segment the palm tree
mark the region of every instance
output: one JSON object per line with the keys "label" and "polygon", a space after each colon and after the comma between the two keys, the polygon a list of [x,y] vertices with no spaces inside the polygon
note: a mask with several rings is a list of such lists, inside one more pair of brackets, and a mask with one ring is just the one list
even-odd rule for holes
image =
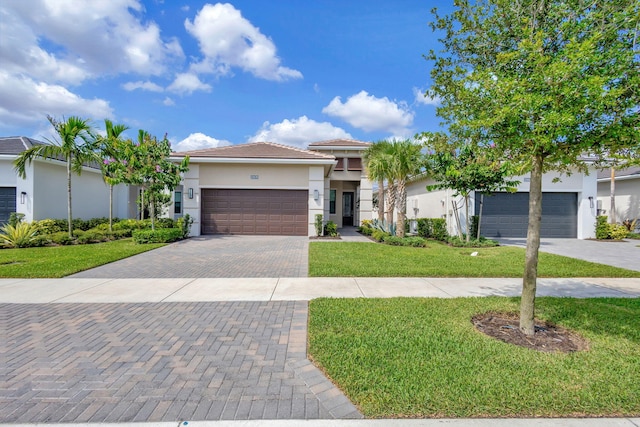
{"label": "palm tree", "polygon": [[390,143],[388,154],[391,159],[388,176],[395,184],[395,193],[398,205],[398,222],[396,230],[396,234],[400,237],[404,237],[405,233],[406,211],[406,185],[408,178],[419,173],[423,163],[421,151],[422,146],[410,140],[396,140]]}
{"label": "palm tree", "polygon": [[384,182],[387,177],[388,167],[388,156],[385,155],[389,148],[389,142],[385,140],[381,140],[369,146],[363,153],[363,157],[365,164],[365,166],[369,179],[377,181],[378,185],[378,219],[381,223],[384,221],[385,205],[384,199],[385,195]]}
{"label": "palm tree", "polygon": [[50,116],[46,116],[61,141],[55,141],[47,140],[50,144],[34,146],[22,152],[14,162],[14,167],[21,178],[26,178],[26,166],[37,158],[64,159],[67,166],[68,217],[68,229],[69,235],[72,239],[72,206],[71,173],[81,174],[83,165],[87,162],[95,159],[95,155],[90,149],[91,145],[95,139],[89,120],[73,116],[65,120],[59,121]]}
{"label": "palm tree", "polygon": [[122,143],[121,134],[129,128],[122,124],[116,124],[115,126],[111,120],[105,118],[105,126],[106,136],[97,138],[96,142],[97,148],[102,159],[101,166],[104,180],[109,186],[109,231],[112,231],[113,213],[113,186],[123,182],[123,172],[122,168],[126,166],[126,160],[122,158],[121,147]]}

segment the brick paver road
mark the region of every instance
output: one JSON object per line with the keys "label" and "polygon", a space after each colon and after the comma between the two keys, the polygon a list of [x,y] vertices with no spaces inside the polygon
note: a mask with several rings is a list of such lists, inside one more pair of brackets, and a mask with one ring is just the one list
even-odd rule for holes
{"label": "brick paver road", "polygon": [[179,421],[183,420],[361,418],[360,412],[306,358],[307,302],[280,301],[276,302],[215,302],[115,304],[0,304],[0,359],[0,423]]}

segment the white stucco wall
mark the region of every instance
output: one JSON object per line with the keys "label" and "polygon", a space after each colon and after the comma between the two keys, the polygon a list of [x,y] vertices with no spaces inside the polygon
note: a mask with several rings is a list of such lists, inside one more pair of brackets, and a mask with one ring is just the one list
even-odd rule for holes
{"label": "white stucco wall", "polygon": [[[640,177],[634,177],[631,179],[620,177],[615,179],[615,205],[616,209],[615,216],[615,222],[620,223],[626,219],[632,219],[639,218],[638,222],[640,223]],[[598,188],[597,195],[601,210],[603,215],[611,216],[611,185],[610,181],[604,181],[597,184]]]}
{"label": "white stucco wall", "polygon": [[[313,166],[308,168],[309,197],[308,200],[308,219],[309,223],[308,232],[308,236],[316,236],[315,223],[315,216],[318,214],[324,216],[325,184],[324,186],[324,166]],[[317,200],[315,194],[317,190]]]}

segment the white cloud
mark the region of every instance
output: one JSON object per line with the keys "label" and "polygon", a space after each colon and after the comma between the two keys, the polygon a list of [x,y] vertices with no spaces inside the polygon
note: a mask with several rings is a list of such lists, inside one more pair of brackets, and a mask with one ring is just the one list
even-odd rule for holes
{"label": "white cloud", "polygon": [[436,97],[432,98],[425,95],[425,91],[419,88],[415,87],[414,86],[413,91],[414,96],[416,104],[431,105],[436,106],[440,104],[440,98]]}
{"label": "white cloud", "polygon": [[209,84],[203,83],[196,74],[190,73],[181,73],[176,76],[174,82],[166,89],[172,92],[180,94],[190,94],[196,91],[201,91],[210,92],[212,88]]}
{"label": "white cloud", "polygon": [[154,92],[163,92],[164,88],[152,82],[148,81],[138,81],[134,82],[128,82],[123,84],[123,88],[128,91],[132,91],[138,89]]}
{"label": "white cloud", "polygon": [[181,10],[185,12],[188,12],[190,10],[190,6],[189,5],[185,5],[181,7]]}
{"label": "white cloud", "polygon": [[265,122],[257,133],[248,140],[248,142],[272,142],[294,146],[306,149],[309,143],[317,141],[343,138],[352,140],[352,136],[346,131],[327,122],[317,122],[305,116],[302,116],[297,119],[290,120],[286,119],[279,123],[272,124],[269,122]]}
{"label": "white cloud", "polygon": [[162,103],[166,106],[171,106],[175,105],[175,102],[169,97],[165,97],[165,98]]}
{"label": "white cloud", "polygon": [[357,94],[350,97],[343,104],[339,96],[335,97],[327,106],[323,108],[322,112],[328,115],[340,118],[354,127],[368,131],[382,131],[400,134],[405,134],[413,121],[414,113],[410,111],[406,103],[402,102],[398,103],[390,100],[386,97],[380,98],[370,95],[366,91],[362,91]]}
{"label": "white cloud", "polygon": [[71,92],[61,85],[52,85],[42,82],[38,82],[28,77],[17,77],[0,70],[0,125],[10,127],[18,125],[38,123],[46,120],[47,114],[55,117],[75,115],[100,120],[113,117],[112,109],[107,101],[100,99],[85,99]]}
{"label": "white cloud", "polygon": [[242,16],[241,12],[228,3],[224,4],[219,3],[214,5],[206,4],[198,13],[193,21],[185,20],[185,29],[198,40],[201,52],[205,56],[201,62],[192,64],[192,71],[203,73],[213,73],[217,75],[225,75],[230,73],[232,67],[237,67],[258,77],[269,80],[280,81],[291,79],[302,78],[302,74],[298,71],[280,65],[281,60],[276,54],[276,48],[272,40],[263,34],[249,21]]}
{"label": "white cloud", "polygon": [[231,142],[224,140],[220,140],[206,135],[202,133],[193,133],[189,135],[189,136],[173,146],[173,151],[178,152],[196,150],[210,148],[220,147],[224,146],[231,145]]}

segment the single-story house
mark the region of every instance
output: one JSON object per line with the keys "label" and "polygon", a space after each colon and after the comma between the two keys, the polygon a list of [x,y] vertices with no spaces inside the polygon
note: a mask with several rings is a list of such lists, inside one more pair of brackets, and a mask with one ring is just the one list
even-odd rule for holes
{"label": "single-story house", "polygon": [[[6,223],[13,212],[24,214],[24,219],[29,222],[48,218],[57,219],[67,217],[67,183],[66,162],[58,159],[35,159],[26,169],[26,178],[20,178],[14,168],[13,161],[24,151],[36,145],[41,145],[46,143],[25,137],[0,137],[0,223]],[[109,216],[109,190],[104,181],[99,167],[87,165],[80,176],[72,173],[72,210],[74,218],[88,219]],[[118,186],[114,191],[114,215],[122,218],[135,217],[137,208],[135,202],[137,195],[129,196],[130,189],[125,186]],[[134,200],[133,204],[128,203],[130,199]]]}
{"label": "single-story house", "polygon": [[[640,167],[639,166],[618,170],[614,170],[615,188],[614,192],[615,202],[615,216],[614,221],[620,223],[627,219],[638,219],[637,229],[640,229]],[[598,206],[600,214],[609,216],[611,207],[611,169],[599,170],[597,176],[597,194]]]}
{"label": "single-story house", "polygon": [[361,220],[371,218],[371,184],[366,178],[359,153],[369,145],[363,142],[347,140],[333,140],[310,144],[308,150],[267,142],[259,142],[184,152],[172,153],[172,158],[178,161],[188,155],[190,159],[189,170],[184,176],[182,184],[175,190],[171,211],[175,217],[188,214],[193,218],[192,235],[211,234],[246,234],[311,236],[316,234],[314,222],[316,214],[322,214],[325,221],[333,220],[339,227],[359,224]]}
{"label": "single-story house", "polygon": [[[543,191],[542,210],[541,237],[570,238],[586,239],[595,237],[595,224],[597,212],[597,202],[596,175],[595,170],[588,175],[576,172],[569,176],[556,173],[548,173],[543,176],[542,191]],[[481,225],[481,234],[486,237],[494,238],[505,237],[526,237],[528,224],[529,176],[516,177],[520,182],[516,193],[500,192],[484,196]],[[426,186],[436,183],[427,177],[421,176],[411,181],[407,186],[407,219],[423,218],[446,218],[449,234],[457,234],[456,207],[460,218],[461,226],[464,232],[466,221],[463,196],[454,196],[454,190],[427,191]],[[470,215],[478,215],[481,200],[479,192],[471,195]],[[560,181],[554,182],[556,178]]]}

